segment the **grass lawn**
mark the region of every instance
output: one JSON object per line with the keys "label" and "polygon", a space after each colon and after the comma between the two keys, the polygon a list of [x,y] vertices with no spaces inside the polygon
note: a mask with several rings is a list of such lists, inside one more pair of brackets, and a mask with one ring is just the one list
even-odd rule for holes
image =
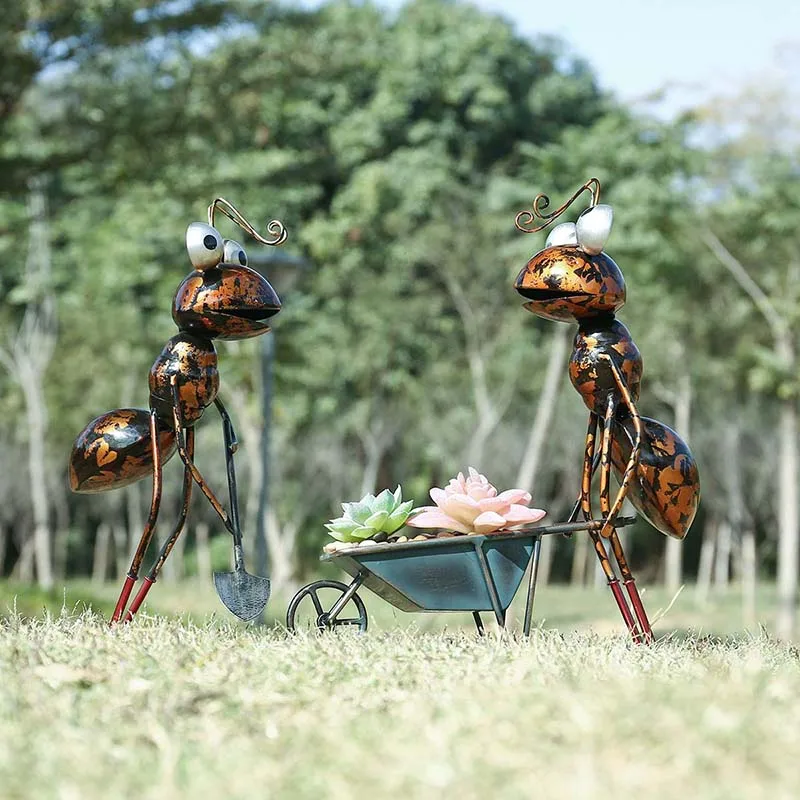
{"label": "grass lawn", "polygon": [[[741,629],[735,591],[698,608],[688,588],[655,627],[661,638],[653,647],[633,647],[624,636],[609,592],[543,586],[537,599],[536,618],[542,625],[528,641],[494,632],[479,641],[464,615],[406,615],[365,594],[372,628],[364,637],[350,630],[332,635],[289,635],[278,625],[256,628],[231,622],[206,583],[154,587],[148,613],[132,625],[110,631],[101,616],[81,609],[81,597],[106,614],[118,587],[71,586],[54,597],[37,596],[0,583],[0,797],[5,798],[343,798],[609,798],[631,791],[644,798],[800,798],[800,656],[796,648]],[[644,597],[653,618],[672,598],[650,591]],[[771,591],[758,600],[766,622],[771,619]],[[277,617],[285,614],[286,600],[274,599],[270,605]],[[7,611],[16,593],[17,614]],[[48,604],[56,613],[35,615]]]}

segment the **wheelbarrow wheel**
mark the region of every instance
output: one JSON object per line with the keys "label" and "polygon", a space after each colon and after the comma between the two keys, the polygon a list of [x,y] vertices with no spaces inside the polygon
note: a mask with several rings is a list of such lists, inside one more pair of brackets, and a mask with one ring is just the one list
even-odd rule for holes
{"label": "wheelbarrow wheel", "polygon": [[368,622],[366,609],[359,595],[354,593],[335,618],[331,619],[329,614],[336,603],[349,588],[345,583],[329,580],[320,580],[305,586],[296,593],[288,606],[286,624],[290,632],[302,629],[324,631],[340,627],[349,628],[355,627],[361,632],[366,631]]}

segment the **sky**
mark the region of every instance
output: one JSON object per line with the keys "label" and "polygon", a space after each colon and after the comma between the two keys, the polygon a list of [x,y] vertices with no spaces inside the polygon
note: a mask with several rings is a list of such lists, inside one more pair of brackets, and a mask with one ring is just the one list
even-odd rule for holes
{"label": "sky", "polygon": [[[528,35],[554,34],[565,40],[576,53],[590,62],[603,86],[628,101],[636,102],[662,88],[670,88],[665,100],[650,109],[667,116],[715,96],[736,93],[737,88],[766,78],[793,83],[795,88],[800,84],[800,0],[546,0],[472,0],[474,5],[498,13],[515,22],[519,30]],[[397,7],[401,0],[382,0],[387,7]]]}

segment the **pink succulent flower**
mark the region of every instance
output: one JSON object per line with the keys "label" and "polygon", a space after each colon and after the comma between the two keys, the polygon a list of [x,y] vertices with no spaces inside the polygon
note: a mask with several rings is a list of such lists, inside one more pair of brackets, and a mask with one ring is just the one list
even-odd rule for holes
{"label": "pink succulent flower", "polygon": [[439,528],[464,533],[475,533],[483,534],[533,523],[545,516],[546,511],[527,507],[531,500],[531,494],[522,489],[511,489],[498,494],[497,490],[485,477],[470,466],[466,479],[462,472],[443,489],[434,487],[430,491],[430,496],[437,505],[418,508],[406,525],[422,528]]}

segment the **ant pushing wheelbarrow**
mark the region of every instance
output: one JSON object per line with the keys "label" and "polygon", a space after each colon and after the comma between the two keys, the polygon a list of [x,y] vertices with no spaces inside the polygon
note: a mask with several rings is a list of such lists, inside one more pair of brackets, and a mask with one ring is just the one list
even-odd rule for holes
{"label": "ant pushing wheelbarrow", "polygon": [[[349,584],[331,580],[315,581],[300,589],[291,600],[287,613],[287,628],[292,631],[303,629],[330,630],[341,626],[366,631],[368,623],[366,608],[357,592],[364,586],[398,609],[410,612],[471,612],[479,633],[484,633],[481,612],[493,612],[500,628],[505,628],[507,611],[530,565],[523,631],[526,636],[530,633],[542,538],[549,534],[569,535],[578,531],[598,531],[604,524],[603,519],[524,528],[481,535],[439,536],[396,543],[363,543],[321,555],[321,561],[337,565],[353,579]],[[616,528],[634,523],[635,517],[620,517],[613,523]]]}

